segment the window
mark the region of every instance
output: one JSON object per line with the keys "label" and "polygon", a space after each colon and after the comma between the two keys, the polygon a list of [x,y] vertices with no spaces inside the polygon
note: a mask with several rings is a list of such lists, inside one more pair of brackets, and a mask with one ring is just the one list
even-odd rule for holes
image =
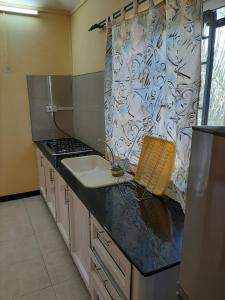
{"label": "window", "polygon": [[224,125],[225,113],[225,7],[224,7],[214,11],[208,11],[204,13],[204,22],[202,44],[202,59],[201,57],[202,65],[202,85],[200,94],[200,98],[198,116],[198,125],[222,126]]}

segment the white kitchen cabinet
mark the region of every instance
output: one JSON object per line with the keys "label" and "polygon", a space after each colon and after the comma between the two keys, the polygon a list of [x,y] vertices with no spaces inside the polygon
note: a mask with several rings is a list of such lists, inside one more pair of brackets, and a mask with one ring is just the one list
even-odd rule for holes
{"label": "white kitchen cabinet", "polygon": [[71,254],[73,258],[88,289],[90,288],[89,278],[90,276],[90,227],[89,212],[74,192],[69,188],[70,222],[71,247]]}
{"label": "white kitchen cabinet", "polygon": [[39,183],[40,191],[44,199],[46,200],[47,191],[46,182],[46,163],[47,163],[46,159],[39,149],[36,150],[37,158],[38,173]]}
{"label": "white kitchen cabinet", "polygon": [[53,166],[47,161],[45,162],[44,162],[46,167],[45,168],[46,187],[47,190],[46,199],[47,204],[55,220],[56,218],[56,172]]}
{"label": "white kitchen cabinet", "polygon": [[43,154],[38,149],[38,162],[40,186],[42,193],[46,195],[46,202],[56,221],[57,225],[66,244],[70,251],[72,257],[92,297],[92,300],[119,300],[130,299],[131,264],[127,260],[105,231],[89,212],[83,203],[74,192],[70,189],[65,181]]}
{"label": "white kitchen cabinet", "polygon": [[56,221],[59,229],[67,246],[70,250],[70,233],[69,212],[69,203],[68,186],[61,176],[56,172],[56,214],[57,216]]}
{"label": "white kitchen cabinet", "polygon": [[[120,250],[104,229],[91,214],[91,250],[92,248],[91,257],[91,288],[92,300],[98,299],[97,297],[104,299],[108,299],[109,298],[115,300],[130,299],[131,280],[131,276],[132,268],[131,264],[128,260]],[[104,296],[108,294],[108,297]]]}
{"label": "white kitchen cabinet", "polygon": [[38,167],[39,183],[40,191],[48,206],[54,218],[55,220],[56,218],[56,192],[55,188],[56,188],[55,180],[56,172],[54,168],[48,161],[42,153],[37,148],[37,161]]}

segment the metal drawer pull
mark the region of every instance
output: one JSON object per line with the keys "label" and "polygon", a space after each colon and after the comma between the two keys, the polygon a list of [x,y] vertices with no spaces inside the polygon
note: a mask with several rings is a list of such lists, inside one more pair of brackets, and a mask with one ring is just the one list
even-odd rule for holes
{"label": "metal drawer pull", "polygon": [[105,243],[108,247],[110,245],[112,241],[110,240],[107,241],[103,236],[103,234],[106,232],[102,231],[98,231],[97,233],[97,237],[100,238],[98,239],[103,241],[103,243]]}
{"label": "metal drawer pull", "polygon": [[91,274],[92,280],[94,284],[94,287],[93,285],[95,292],[95,297],[94,299],[98,300],[102,299],[109,300],[113,300],[113,299],[110,295],[107,290],[104,286],[99,277],[95,272],[94,270]]}
{"label": "metal drawer pull", "polygon": [[66,188],[64,189],[65,193],[65,205],[68,205],[69,203],[68,192],[68,188]]}
{"label": "metal drawer pull", "polygon": [[108,276],[106,274],[102,268],[96,265],[95,266],[95,272],[96,270],[101,279],[104,283],[104,286],[108,281],[108,279],[104,279],[101,274],[100,272],[102,272],[106,278]]}
{"label": "metal drawer pull", "polygon": [[[95,267],[96,275],[97,273],[104,287],[111,298],[112,300],[113,298],[108,288],[108,286],[110,283],[111,282],[107,279],[104,279],[101,273],[103,273],[106,278],[107,276],[107,275],[101,267],[97,267],[95,264]],[[117,288],[113,287],[115,290],[116,292],[116,289]]]}
{"label": "metal drawer pull", "polygon": [[54,170],[52,169],[49,170],[50,174],[50,181],[53,182],[54,182]]}
{"label": "metal drawer pull", "polygon": [[[106,280],[102,280],[104,281],[104,285],[107,290],[107,283],[110,281]],[[107,291],[109,292],[108,289]]]}

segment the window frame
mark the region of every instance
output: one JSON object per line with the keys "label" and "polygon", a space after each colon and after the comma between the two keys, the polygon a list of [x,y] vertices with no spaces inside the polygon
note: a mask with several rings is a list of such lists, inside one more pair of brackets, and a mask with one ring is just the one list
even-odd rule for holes
{"label": "window frame", "polygon": [[208,120],[210,103],[211,92],[212,80],[213,71],[214,59],[214,49],[216,37],[216,32],[217,28],[224,26],[225,26],[225,17],[218,20],[217,19],[217,10],[209,10],[203,13],[203,20],[204,24],[206,23],[209,27],[209,35],[205,37],[203,35],[202,39],[208,39],[208,53],[206,62],[202,62],[201,65],[206,64],[206,71],[204,87],[203,99],[203,103],[202,107],[199,107],[199,110],[202,110],[202,114],[201,125],[206,125],[208,124]]}

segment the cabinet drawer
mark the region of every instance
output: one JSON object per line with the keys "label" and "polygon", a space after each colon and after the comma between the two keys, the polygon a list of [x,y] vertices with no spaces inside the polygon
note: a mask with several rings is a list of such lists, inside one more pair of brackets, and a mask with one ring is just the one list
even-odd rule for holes
{"label": "cabinet drawer", "polygon": [[99,277],[95,272],[91,272],[91,292],[92,300],[112,300],[111,296],[110,296],[105,288],[105,287]]}
{"label": "cabinet drawer", "polygon": [[103,299],[118,300],[125,300],[125,299],[115,286],[110,275],[109,275],[107,271],[103,265],[100,261],[100,260],[95,253],[91,251],[91,271],[92,269],[91,276],[91,286],[92,294],[95,289],[98,294],[100,290],[104,295]]}
{"label": "cabinet drawer", "polygon": [[96,252],[99,257],[111,275],[113,279],[117,284],[126,298],[126,299],[130,299],[130,291],[131,269],[131,264],[120,250],[102,227],[96,220],[92,215],[91,217],[91,246],[93,251]]}

